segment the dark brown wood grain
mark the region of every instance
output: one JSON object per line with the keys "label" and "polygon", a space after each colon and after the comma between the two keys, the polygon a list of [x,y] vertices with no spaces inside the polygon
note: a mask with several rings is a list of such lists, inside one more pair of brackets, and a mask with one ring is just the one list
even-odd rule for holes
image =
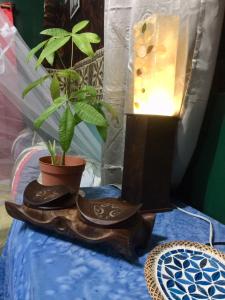
{"label": "dark brown wood grain", "polygon": [[177,129],[178,118],[174,117],[146,115],[130,114],[127,115],[126,132],[124,158],[124,165],[122,187],[122,199],[132,203],[142,203],[141,209],[153,212],[171,210],[170,197],[171,179],[174,145]]}
{"label": "dark brown wood grain", "polygon": [[56,232],[66,237],[80,241],[83,241],[89,244],[103,243],[103,242],[125,256],[130,259],[135,257],[135,248],[145,246],[150,239],[155,217],[154,214],[141,214],[139,210],[140,206],[131,204],[118,198],[90,199],[85,199],[80,194],[71,194],[69,189],[64,186],[46,186],[39,184],[36,180],[27,185],[24,192],[23,198],[23,204],[19,205],[11,202],[6,202],[5,205],[8,214],[14,218],[24,221],[45,229]]}
{"label": "dark brown wood grain", "polygon": [[77,208],[72,208],[56,210],[49,210],[35,209],[28,207],[25,205],[20,205],[10,202],[6,202],[5,206],[8,213],[11,217],[27,222],[36,226],[59,234],[72,240],[84,242],[88,244],[96,244],[103,243],[121,254],[128,259],[135,259],[136,255],[135,248],[145,248],[150,240],[155,218],[155,214],[142,214],[138,213],[134,216],[126,221],[115,225],[104,227],[106,226],[100,226],[90,222],[81,216]]}
{"label": "dark brown wood grain", "polygon": [[25,188],[24,195],[24,203],[27,207],[34,208],[39,208],[48,210],[49,209],[55,209],[70,208],[76,206],[76,202],[75,200],[77,195],[71,193],[69,188],[65,186],[60,185],[56,186],[44,186],[40,184],[35,180],[28,184],[29,185]]}
{"label": "dark brown wood grain", "polygon": [[45,28],[49,28],[60,27],[64,26],[63,21],[64,19],[65,9],[63,5],[61,5],[59,1],[51,0],[45,0],[44,5],[44,12],[43,27]]}
{"label": "dark brown wood grain", "polygon": [[106,198],[94,200],[88,200],[82,197],[77,197],[76,200],[77,208],[82,216],[87,220],[92,223],[102,226],[107,226],[119,224],[122,222],[126,221],[134,216],[140,209],[141,205],[134,205],[126,201],[122,201],[121,199],[110,198]]}

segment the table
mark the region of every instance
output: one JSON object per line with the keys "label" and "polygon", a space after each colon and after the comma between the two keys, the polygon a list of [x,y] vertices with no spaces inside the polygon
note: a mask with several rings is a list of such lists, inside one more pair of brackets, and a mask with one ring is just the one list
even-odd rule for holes
{"label": "table", "polygon": [[[86,247],[85,245],[60,239],[58,235],[50,235],[18,220],[14,221],[2,256],[0,260],[0,299],[9,300],[43,300],[47,299],[62,300],[104,300],[113,300],[150,299],[146,286],[144,276],[144,265],[148,252],[156,245],[163,242],[175,240],[187,240],[196,241],[204,243],[208,242],[208,224],[201,220],[190,217],[177,210],[159,214],[157,215],[152,239],[145,253],[139,253],[139,258],[137,262],[132,264],[124,260],[110,249],[106,249],[102,246],[98,246]],[[118,197],[120,192],[117,188],[111,186],[92,188],[85,188],[87,197],[94,198],[107,197],[105,196]],[[213,220],[215,231],[215,241],[223,241],[225,234],[225,226]],[[189,211],[199,213],[190,207],[185,207]],[[22,199],[22,193],[17,197],[20,203]],[[221,246],[220,250],[225,251],[225,246]]]}

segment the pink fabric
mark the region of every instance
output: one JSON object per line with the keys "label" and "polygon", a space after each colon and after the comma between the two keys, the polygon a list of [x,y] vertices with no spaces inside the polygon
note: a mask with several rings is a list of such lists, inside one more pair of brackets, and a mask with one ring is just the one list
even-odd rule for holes
{"label": "pink fabric", "polygon": [[13,4],[10,2],[3,2],[2,1],[1,6],[0,10],[1,9],[3,10],[5,14],[8,18],[11,24],[15,23],[14,22],[13,17]]}
{"label": "pink fabric", "polygon": [[39,151],[38,149],[32,149],[32,150],[27,153],[26,153],[17,166],[15,171],[14,173],[14,177],[13,177],[11,189],[13,198],[15,199],[17,191],[18,186],[20,182],[21,176],[22,173],[27,164],[33,155],[35,153]]}
{"label": "pink fabric", "polygon": [[[23,117],[18,109],[12,103],[3,93],[0,89],[0,150],[0,179],[9,178],[11,173],[12,163],[13,163],[11,155],[11,148],[14,141],[18,134],[24,127]],[[0,8],[6,15],[9,20],[9,25],[13,25],[13,16],[12,9],[8,8]],[[5,53],[6,57],[10,60],[13,65],[16,65],[16,58],[10,49]],[[4,41],[1,37],[0,39],[0,47],[4,49],[6,45]],[[12,88],[16,84],[15,79],[12,74]],[[10,4],[6,2],[1,4],[6,4]]]}

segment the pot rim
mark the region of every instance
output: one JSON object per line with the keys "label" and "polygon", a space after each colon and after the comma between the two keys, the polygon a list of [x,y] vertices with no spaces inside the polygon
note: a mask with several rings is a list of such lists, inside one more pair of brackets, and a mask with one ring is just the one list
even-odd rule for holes
{"label": "pot rim", "polygon": [[[49,159],[51,162],[51,156],[49,155],[46,156],[43,156],[39,158],[39,161],[42,165],[46,166],[50,166],[58,168],[73,168],[77,166],[77,167],[81,166],[86,165],[86,160],[80,157],[81,156],[71,155],[66,155],[67,158],[76,158],[81,161],[76,164],[72,165],[54,165],[49,162],[46,162],[42,160],[45,159]],[[60,157],[62,156],[58,156],[56,157]]]}

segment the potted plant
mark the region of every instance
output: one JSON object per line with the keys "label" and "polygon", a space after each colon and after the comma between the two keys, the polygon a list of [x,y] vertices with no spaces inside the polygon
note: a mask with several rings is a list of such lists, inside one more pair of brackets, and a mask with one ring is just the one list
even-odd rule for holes
{"label": "potted plant", "polygon": [[91,86],[84,86],[78,89],[78,83],[80,79],[79,75],[73,68],[73,57],[74,47],[76,47],[82,52],[91,58],[94,54],[92,44],[101,42],[98,34],[81,31],[88,25],[89,21],[85,20],[73,26],[71,33],[65,29],[57,28],[45,29],[40,33],[49,37],[46,40],[40,43],[29,52],[28,60],[39,51],[41,51],[36,62],[36,68],[40,67],[43,61],[47,60],[50,65],[53,65],[56,55],[60,56],[60,51],[67,43],[71,43],[71,66],[68,68],[64,67],[60,69],[53,70],[46,75],[28,85],[23,92],[23,98],[33,89],[42,84],[45,80],[50,79],[50,84],[49,86],[52,99],[52,103],[34,122],[35,129],[39,129],[48,118],[57,111],[60,115],[58,127],[58,136],[61,153],[57,155],[56,150],[55,142],[49,142],[48,147],[50,156],[40,158],[40,167],[42,175],[42,185],[57,185],[62,184],[71,188],[74,192],[78,191],[83,170],[85,166],[85,162],[82,158],[66,155],[70,148],[76,126],[83,121],[95,125],[103,140],[106,140],[107,129],[108,123],[104,112],[108,111],[112,116],[116,116],[113,108],[107,103],[97,98],[97,93],[95,88]]}

